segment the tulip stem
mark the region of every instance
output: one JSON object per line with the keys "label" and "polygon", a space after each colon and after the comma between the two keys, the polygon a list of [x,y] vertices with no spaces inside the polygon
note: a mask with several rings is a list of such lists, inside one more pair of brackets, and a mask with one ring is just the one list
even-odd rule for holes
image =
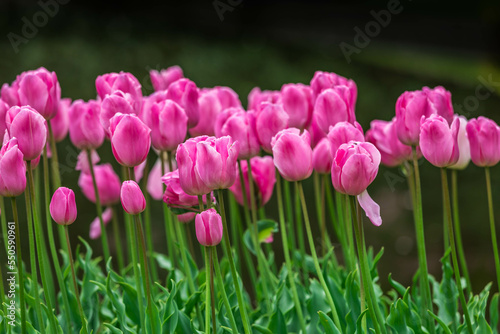
{"label": "tulip stem", "polygon": [[343,330],[342,329],[337,312],[336,308],[329,290],[323,275],[316,253],[315,246],[308,215],[307,206],[301,181],[297,181],[296,185],[302,206],[302,210],[304,217],[305,226],[311,252],[317,275],[325,293],[327,301],[331,309],[333,320],[339,331]]}
{"label": "tulip stem", "polygon": [[[47,231],[51,253],[58,282],[62,296],[64,307],[63,306],[65,316],[67,320],[67,327],[69,332],[71,332],[71,325],[70,306],[66,288],[62,274],[57,251],[54,238],[52,226],[53,223],[50,214],[50,200],[49,178],[47,148],[45,145],[43,157],[44,180],[45,202],[45,211],[47,227]],[[58,224],[56,225],[61,228],[62,228],[64,233],[64,227]],[[63,248],[66,250],[69,248],[65,247]]]}
{"label": "tulip stem", "polygon": [[491,184],[490,168],[485,166],[485,171],[487,192],[489,213],[490,227],[492,243],[494,254],[495,264],[497,279],[498,288],[500,289],[500,259],[498,249],[497,238],[496,233],[494,211]]}
{"label": "tulip stem", "polygon": [[[293,213],[291,195],[290,186],[290,182],[284,180],[283,184],[283,188],[285,207],[286,220],[287,224],[287,229],[290,233],[289,239],[289,243],[291,255],[292,260],[294,260],[297,247],[296,246],[296,241],[295,230],[293,222],[294,222],[294,217]],[[279,174],[279,171],[276,173]]]}
{"label": "tulip stem", "polygon": [[214,278],[213,261],[213,254],[216,254],[216,248],[214,247],[210,247],[209,252],[209,263],[210,279],[211,301],[211,305],[212,323],[213,333],[215,334],[217,333],[216,328],[216,319],[215,298]]}
{"label": "tulip stem", "polygon": [[[166,234],[167,246],[168,254],[172,262],[173,267],[175,268],[177,264],[177,257],[175,253],[174,242],[174,237],[175,233],[172,224],[172,216],[167,204],[163,201],[163,209],[165,230]],[[171,168],[170,154],[169,152],[161,151],[160,154],[161,165],[162,175],[165,175],[166,171],[166,160],[169,161],[169,168]],[[167,185],[163,184],[163,191],[165,191]]]}
{"label": "tulip stem", "polygon": [[118,219],[116,210],[114,206],[111,207],[112,213],[112,219],[113,231],[117,256],[119,269],[121,274],[123,274],[124,267],[123,250],[120,234],[120,229],[118,225]]}
{"label": "tulip stem", "polygon": [[434,323],[431,319],[427,310],[433,311],[430,288],[428,277],[428,271],[426,254],[422,204],[421,186],[420,177],[416,147],[412,145],[413,161],[413,166],[415,181],[415,222],[417,245],[419,265],[419,274],[421,298],[422,298],[421,307],[421,316],[425,319],[426,327],[430,329],[431,333],[435,333]]}
{"label": "tulip stem", "polygon": [[4,197],[0,196],[0,216],[2,227],[2,232],[3,238],[6,254],[8,254],[8,238],[7,221],[5,213],[5,206]]}
{"label": "tulip stem", "polygon": [[454,227],[455,235],[457,246],[458,255],[461,267],[463,274],[466,280],[467,293],[468,295],[472,294],[472,287],[468,270],[467,264],[463,247],[460,224],[459,215],[458,199],[457,170],[453,169],[451,173],[452,181],[452,193],[453,215]]}
{"label": "tulip stem", "polygon": [[464,294],[461,282],[461,278],[459,268],[457,256],[457,252],[455,242],[455,238],[453,229],[452,214],[449,190],[447,173],[446,168],[441,168],[441,173],[443,193],[443,198],[446,210],[446,219],[448,230],[449,242],[451,249],[452,260],[456,283],[459,294],[459,296],[467,325],[469,333],[472,334],[473,332],[471,320],[468,312],[467,305]]}
{"label": "tulip stem", "polygon": [[279,216],[279,220],[283,246],[283,251],[285,259],[287,270],[287,274],[289,282],[291,288],[292,296],[302,332],[302,334],[307,334],[306,326],[302,310],[302,305],[299,299],[295,282],[292,263],[289,252],[287,232],[287,228],[285,224],[285,217],[284,215],[283,204],[281,182],[281,176],[278,172],[276,178],[278,208]]}
{"label": "tulip stem", "polygon": [[315,171],[313,174],[316,210],[317,218],[319,222],[320,230],[322,236],[321,239],[321,246],[322,251],[321,254],[323,257],[331,246],[331,243],[326,227],[325,219],[326,221],[325,212],[325,183],[320,181],[321,177],[322,176]]}
{"label": "tulip stem", "polygon": [[[223,235],[225,242],[223,245],[226,249],[227,256],[234,285],[238,303],[244,329],[245,334],[249,334],[253,332],[250,330],[246,307],[246,304],[243,299],[242,293],[235,266],[230,243],[226,218],[224,204],[224,200],[223,196],[222,191],[218,191],[218,196],[220,208],[220,212],[222,220],[223,226]],[[200,205],[203,205],[202,201]]]}
{"label": "tulip stem", "polygon": [[218,288],[221,294],[222,299],[224,306],[226,309],[226,315],[228,316],[230,324],[232,330],[235,334],[239,333],[235,320],[225,289],[222,275],[219,264],[217,253],[215,250],[212,254],[213,256],[213,261],[216,277]]}
{"label": "tulip stem", "polygon": [[107,234],[102,216],[102,208],[100,200],[99,191],[94,171],[94,166],[92,160],[91,153],[91,149],[86,150],[88,162],[93,184],[95,195],[95,202],[100,223],[101,231],[101,237],[104,256],[106,260],[110,258],[110,252],[107,238]]}
{"label": "tulip stem", "polygon": [[[35,233],[35,240],[36,238],[38,260],[40,269],[40,273],[42,284],[47,306],[49,312],[53,312],[52,304],[50,294],[49,294],[47,278],[45,270],[45,258],[44,253],[42,249],[42,244],[43,232],[41,229],[40,222],[38,218],[37,205],[36,205],[34,184],[33,175],[32,168],[31,170],[32,165],[31,161],[27,161],[28,179],[29,187],[30,199],[32,210],[32,219],[34,227]],[[49,315],[49,321],[52,327],[52,328],[56,328],[53,316]]]}
{"label": "tulip stem", "polygon": [[[331,189],[331,182],[328,174],[324,174],[322,182],[324,186],[326,195],[326,201],[328,204],[328,208],[330,216],[331,221],[341,246],[342,252],[344,256],[345,266],[346,268],[350,269],[351,266],[350,261],[349,251],[345,236],[345,225],[343,222],[343,218],[342,209],[338,193],[335,193],[336,199],[334,201]],[[337,208],[337,213],[335,210],[335,205]]]}
{"label": "tulip stem", "polygon": [[[211,286],[210,281],[210,276],[209,272],[210,268],[210,259],[209,261],[210,253],[210,247],[206,246],[204,250],[205,260],[205,269],[206,267],[205,274],[206,280],[205,289],[206,293],[205,308],[205,332],[206,334],[210,334],[210,310],[211,306],[210,291]],[[214,334],[216,333],[214,330]]]}
{"label": "tulip stem", "polygon": [[350,269],[351,271],[356,268],[355,249],[353,234],[352,220],[351,213],[351,206],[349,196],[340,194],[339,195],[342,203],[345,208],[344,223],[343,221],[346,231],[346,237],[347,237],[349,257],[351,262]]}
{"label": "tulip stem", "polygon": [[309,276],[307,267],[306,262],[306,250],[303,229],[302,222],[303,224],[302,217],[300,197],[300,191],[296,182],[295,184],[295,196],[294,200],[295,200],[294,204],[295,208],[295,231],[297,234],[298,243],[301,256],[302,270],[304,285],[307,285]]}

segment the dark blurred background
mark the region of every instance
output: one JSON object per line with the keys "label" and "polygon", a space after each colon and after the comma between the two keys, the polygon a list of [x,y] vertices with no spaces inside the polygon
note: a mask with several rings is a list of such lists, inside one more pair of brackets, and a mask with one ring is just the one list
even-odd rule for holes
{"label": "dark blurred background", "polygon": [[[357,119],[366,131],[372,119],[392,119],[397,97],[404,91],[442,85],[451,91],[456,112],[471,118],[483,115],[500,122],[500,3],[496,1],[455,2],[427,1],[353,1],[342,3],[327,1],[256,1],[244,0],[147,2],[52,0],[32,1],[0,0],[0,83],[12,82],[20,72],[43,66],[57,73],[64,97],[88,99],[96,96],[94,81],[99,74],[124,70],[132,73],[140,80],[145,95],[153,92],[148,71],[180,64],[186,76],[195,81],[198,87],[230,86],[238,93],[245,106],[248,92],[256,86],[266,89],[280,89],[282,84],[290,82],[308,83],[316,70],[331,71],[353,79],[358,85]],[[384,246],[386,252],[380,263],[381,282],[388,288],[387,275],[393,272],[393,278],[408,286],[418,267],[413,222],[406,182],[398,170],[381,167],[378,178],[368,190],[381,207],[384,224],[377,228],[366,222],[367,242],[377,250]],[[494,280],[494,266],[488,223],[484,171],[472,165],[459,174],[460,209],[465,249],[475,291],[482,289],[486,283]],[[421,164],[427,249],[430,273],[440,278],[440,258],[443,253],[440,171],[425,162]],[[89,223],[95,218],[95,208],[77,188],[78,172],[74,171],[77,152],[68,139],[58,145],[63,175],[63,184],[76,190],[80,218],[71,228],[74,245],[78,234],[88,238]],[[156,249],[163,252],[165,245],[160,202],[152,205]],[[497,165],[492,171],[495,206],[500,217],[500,169]],[[114,161],[108,142],[99,151],[103,161]],[[268,214],[277,219],[274,198],[267,207]],[[98,240],[90,242],[96,253],[101,254]],[[479,99],[478,91],[491,93],[487,98]],[[375,16],[384,18],[384,27],[376,21]],[[280,249],[280,237],[275,237],[275,248]],[[312,193],[312,181],[305,185]],[[310,211],[314,216],[314,205],[310,201]],[[384,17],[392,7],[395,13]],[[353,51],[347,58],[345,50]]]}

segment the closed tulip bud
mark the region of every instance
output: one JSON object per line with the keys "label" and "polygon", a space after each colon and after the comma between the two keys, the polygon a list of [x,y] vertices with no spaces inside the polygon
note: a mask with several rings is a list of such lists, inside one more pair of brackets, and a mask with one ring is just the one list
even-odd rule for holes
{"label": "closed tulip bud", "polygon": [[0,101],[0,137],[1,139],[4,135],[7,128],[6,122],[6,118],[7,112],[9,108],[8,104],[1,100]]}
{"label": "closed tulip bud", "polygon": [[280,131],[287,128],[289,124],[288,125],[289,116],[284,110],[282,104],[274,104],[267,102],[262,102],[260,111],[256,114],[256,130],[258,139],[263,150],[269,153],[273,152],[271,142],[273,137]]}
{"label": "closed tulip bud", "polygon": [[273,150],[274,163],[281,175],[288,181],[299,181],[307,178],[311,175],[313,170],[312,159],[312,150],[310,144],[310,136],[306,129],[301,135],[299,129],[295,128],[290,128],[280,131],[272,140],[272,152]]}
{"label": "closed tulip bud", "polygon": [[447,121],[442,117],[435,114],[427,118],[423,117],[421,122],[420,143],[420,148],[423,155],[430,163],[437,167],[447,167],[454,164],[458,161],[459,156],[458,141],[457,142],[459,126],[460,126],[458,119],[455,120],[450,127]]}
{"label": "closed tulip bud", "polygon": [[191,128],[197,125],[199,121],[198,89],[195,83],[188,79],[179,79],[171,84],[168,89],[167,94],[167,98],[172,100],[180,105],[185,111],[188,118],[188,128]]}
{"label": "closed tulip bud", "polygon": [[159,91],[166,90],[170,84],[184,77],[181,67],[177,66],[172,66],[165,69],[160,70],[162,71],[150,70],[150,78],[155,91]]}
{"label": "closed tulip bud", "polygon": [[250,158],[256,155],[260,152],[260,145],[257,137],[255,121],[255,115],[253,111],[245,112],[242,108],[228,118],[222,127],[221,132],[222,136],[229,136],[234,140],[239,142],[239,159],[245,159]]}
{"label": "closed tulip bud", "polygon": [[52,197],[49,209],[53,220],[58,224],[63,225],[69,225],[73,223],[76,219],[77,215],[77,209],[75,200],[75,196],[74,191],[70,189],[65,187],[59,187],[55,192]]}
{"label": "closed tulip bud", "polygon": [[[90,226],[89,237],[93,240],[100,238],[102,233],[99,216],[97,217],[91,222]],[[111,220],[112,220],[113,212],[111,207],[107,207],[102,214],[102,216],[103,222],[105,226],[108,225]]]}
{"label": "closed tulip bud", "polygon": [[55,72],[50,72],[42,67],[36,70],[25,72],[22,76],[19,85],[19,89],[18,93],[20,105],[29,105],[39,112],[44,118],[48,120],[55,116],[57,112],[61,95],[61,89]]}
{"label": "closed tulip bud", "polygon": [[312,119],[314,103],[312,96],[312,89],[308,86],[301,84],[286,84],[281,87],[281,92],[283,107],[285,111],[289,116],[288,126],[303,129],[310,125]]}
{"label": "closed tulip bud", "polygon": [[476,119],[469,120],[466,129],[470,145],[470,149],[471,159],[474,164],[481,167],[488,167],[496,165],[500,160],[500,127],[492,120],[481,116]]}
{"label": "closed tulip bud", "polygon": [[92,100],[85,102],[81,100],[76,100],[69,109],[69,117],[71,121],[69,124],[69,134],[71,142],[78,148],[82,150],[93,149],[99,148],[102,144],[105,137],[105,133],[100,121],[100,103],[96,101]]}
{"label": "closed tulip bud", "polygon": [[202,135],[215,136],[215,130],[214,128],[217,117],[223,109],[217,93],[218,92],[211,90],[207,91],[202,91],[199,96],[198,100],[199,108],[199,121],[197,125],[189,130],[190,134],[193,136],[198,136]]}
{"label": "closed tulip bud", "polygon": [[107,95],[101,102],[100,120],[102,126],[107,133],[109,133],[109,123],[111,118],[118,113],[127,114],[138,114],[138,110],[134,109],[134,104],[135,102],[133,98],[130,94],[120,91],[116,91],[111,94]]}
{"label": "closed tulip bud", "polygon": [[455,118],[460,122],[460,126],[458,132],[458,138],[459,158],[456,164],[449,166],[449,168],[461,170],[466,168],[471,160],[470,145],[467,134],[466,127],[467,123],[467,119],[463,116],[455,115]]}
{"label": "closed tulip bud", "polygon": [[184,142],[187,132],[187,126],[188,118],[183,108],[173,101],[171,100],[166,100],[163,102],[152,104],[150,110],[144,110],[143,117],[144,122],[151,130],[152,145],[156,149],[162,151],[174,151],[180,143]]}
{"label": "closed tulip bud", "polygon": [[[260,157],[256,156],[250,160],[252,177],[256,185],[257,202],[256,204],[260,207],[264,206],[271,198],[276,181],[275,168],[273,160],[271,156]],[[247,204],[250,207],[250,191],[248,173],[248,166],[247,161],[241,161],[241,167],[243,174],[243,179],[245,184]],[[235,198],[240,205],[244,205],[243,194],[241,182],[237,181],[228,189],[234,194]],[[240,180],[239,175],[239,171],[237,171],[237,180]]]}
{"label": "closed tulip bud", "polygon": [[336,86],[347,86],[351,92],[351,100],[350,102],[353,107],[355,106],[357,97],[357,87],[354,81],[341,76],[334,73],[325,72],[321,71],[316,71],[313,78],[310,83],[311,88],[313,93],[313,98],[316,99],[324,90],[332,88]]}
{"label": "closed tulip bud", "polygon": [[282,100],[281,91],[273,91],[267,90],[261,91],[259,87],[254,87],[250,92],[248,96],[248,109],[253,110],[257,112],[261,110],[261,104],[264,102],[268,102],[274,104],[281,104]]}
{"label": "closed tulip bud", "polygon": [[346,122],[340,122],[330,127],[327,137],[330,142],[332,157],[334,157],[337,150],[341,145],[349,142],[350,141],[364,142],[365,140],[363,131],[360,124],[356,122],[353,124]]}
{"label": "closed tulip bud", "polygon": [[[119,73],[109,73],[98,76],[95,83],[97,92],[101,100],[105,98],[107,94],[108,95],[112,94],[117,91],[121,91],[129,94],[134,102],[133,110],[140,111],[142,102],[142,92],[141,85],[136,77],[129,73],[125,72],[121,72]],[[125,111],[119,111],[123,113]]]}
{"label": "closed tulip bud", "polygon": [[138,184],[134,181],[129,180],[123,182],[120,195],[122,205],[125,211],[130,214],[133,215],[139,214],[144,211],[146,207],[146,203],[145,198]]}
{"label": "closed tulip bud", "polygon": [[[119,201],[120,197],[120,191],[121,183],[117,174],[115,173],[111,164],[107,163],[108,164],[98,165],[94,166],[94,173],[100,201],[103,206],[113,205]],[[78,184],[86,198],[94,203],[96,202],[95,191],[91,174],[89,171],[81,171]]]}
{"label": "closed tulip bud", "polygon": [[313,167],[315,171],[321,174],[329,174],[331,171],[332,162],[333,158],[330,141],[326,138],[323,138],[313,150]]}
{"label": "closed tulip bud", "polygon": [[62,141],[68,133],[69,127],[69,111],[71,104],[71,98],[64,98],[60,100],[58,110],[54,117],[50,119],[50,123],[55,141],[58,142]]}
{"label": "closed tulip bud", "polygon": [[204,246],[216,246],[221,242],[223,234],[223,229],[221,216],[213,209],[208,209],[196,215],[195,222],[197,240]]}
{"label": "closed tulip bud", "polygon": [[18,141],[18,146],[22,153],[26,161],[34,160],[40,156],[46,143],[47,135],[47,130],[46,121],[39,113],[29,106],[18,107],[16,106],[10,108],[7,113],[6,122],[10,137],[16,137]]}
{"label": "closed tulip bud", "polygon": [[402,143],[397,136],[397,133],[395,125],[395,118],[391,121],[373,120],[370,124],[370,128],[366,134],[366,140],[374,144],[381,154],[381,163],[390,167],[399,166],[405,161],[412,159],[412,151],[411,147]]}
{"label": "closed tulip bud", "polygon": [[354,123],[355,121],[354,105],[352,103],[352,92],[348,86],[335,86],[334,88],[326,89],[317,97],[314,108],[314,117],[316,118],[316,122],[318,126],[324,133],[328,133],[329,127],[341,122],[345,122]]}
{"label": "closed tulip bud", "polygon": [[128,167],[133,167],[142,163],[147,157],[151,144],[150,129],[135,115],[117,113],[110,121],[110,135],[112,150],[116,160],[122,165]]}
{"label": "closed tulip bud", "polygon": [[[22,153],[18,147],[17,138],[12,138],[9,140],[5,140],[0,150],[0,196],[9,197],[15,197],[21,195],[24,191],[26,187],[26,168]],[[6,135],[4,139],[8,139]]]}

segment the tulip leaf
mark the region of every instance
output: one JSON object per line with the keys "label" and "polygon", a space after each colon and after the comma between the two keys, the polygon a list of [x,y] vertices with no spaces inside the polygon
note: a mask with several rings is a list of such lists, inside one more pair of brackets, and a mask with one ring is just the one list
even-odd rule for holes
{"label": "tulip leaf", "polygon": [[324,329],[326,334],[342,334],[339,330],[335,325],[331,318],[322,311],[318,311],[318,315],[321,323]]}
{"label": "tulip leaf", "polygon": [[[272,237],[273,233],[278,232],[278,224],[275,220],[266,219],[264,220],[259,220],[257,223],[258,235],[258,239],[259,243],[265,242],[268,238]],[[245,231],[243,238],[245,244],[248,249],[255,255],[256,255],[255,247],[254,246],[252,233],[254,233],[253,226]]]}
{"label": "tulip leaf", "polygon": [[496,328],[498,327],[499,319],[499,293],[495,293],[493,297],[492,298],[490,306],[490,316],[491,328],[497,329]]}

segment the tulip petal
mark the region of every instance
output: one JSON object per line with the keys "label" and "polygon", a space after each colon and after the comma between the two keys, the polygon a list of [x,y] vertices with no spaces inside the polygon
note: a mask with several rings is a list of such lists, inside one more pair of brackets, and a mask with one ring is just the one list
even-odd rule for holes
{"label": "tulip petal", "polygon": [[382,219],[380,215],[380,207],[369,195],[366,189],[365,191],[358,195],[357,198],[360,205],[363,209],[365,211],[366,215],[375,226],[380,226],[382,223]]}

